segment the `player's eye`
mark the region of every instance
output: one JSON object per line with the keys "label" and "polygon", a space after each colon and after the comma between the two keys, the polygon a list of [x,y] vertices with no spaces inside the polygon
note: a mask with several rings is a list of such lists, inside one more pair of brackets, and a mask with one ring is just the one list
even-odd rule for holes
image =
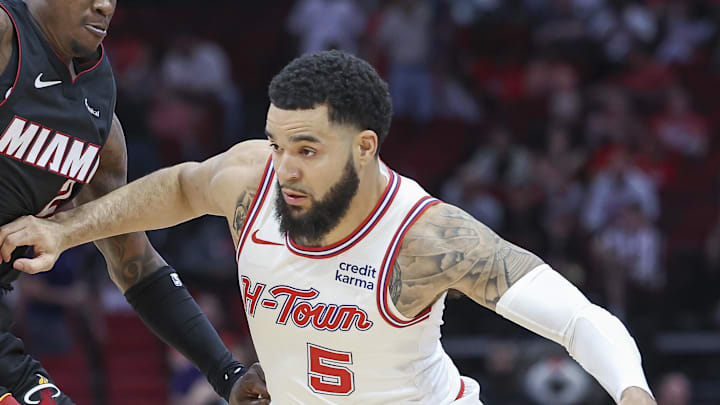
{"label": "player's eye", "polygon": [[303,156],[307,157],[311,157],[315,155],[316,153],[317,152],[313,149],[309,148],[302,148],[301,152]]}
{"label": "player's eye", "polygon": [[270,148],[271,148],[273,152],[278,152],[280,151],[280,147],[278,145],[274,143],[270,143]]}

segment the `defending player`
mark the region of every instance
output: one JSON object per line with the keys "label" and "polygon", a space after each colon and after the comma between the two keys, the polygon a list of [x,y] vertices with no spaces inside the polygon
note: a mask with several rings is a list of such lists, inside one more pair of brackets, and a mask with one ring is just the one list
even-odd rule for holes
{"label": "defending player", "polygon": [[[0,225],[24,215],[51,216],[60,205],[72,200],[81,203],[94,199],[126,183],[127,156],[122,128],[114,113],[116,93],[112,71],[101,44],[106,34],[117,3],[113,0],[0,0],[0,138]],[[234,360],[185,288],[172,282],[174,271],[154,250],[142,232],[96,242],[106,259],[111,277],[149,327],[193,361],[205,374],[217,392],[228,400],[231,388],[236,385],[231,404],[241,404],[248,390],[254,395],[265,392],[257,366],[240,381],[245,369]],[[71,404],[40,364],[25,353],[22,342],[9,332],[10,322],[8,312],[0,310],[0,404],[37,404],[43,398],[43,403]],[[0,267],[0,295],[10,288],[18,273],[7,260]],[[23,254],[24,249],[17,248],[11,255],[16,258]]]}

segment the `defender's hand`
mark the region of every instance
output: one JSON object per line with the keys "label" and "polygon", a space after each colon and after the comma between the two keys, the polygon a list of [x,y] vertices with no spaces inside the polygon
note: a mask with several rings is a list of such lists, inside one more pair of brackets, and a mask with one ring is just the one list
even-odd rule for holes
{"label": "defender's hand", "polygon": [[644,390],[637,387],[629,387],[623,391],[619,405],[657,405],[655,400]]}
{"label": "defender's hand", "polygon": [[236,381],[231,391],[229,405],[270,405],[270,397],[266,387],[264,373],[259,363],[254,363],[241,378]]}
{"label": "defender's hand", "polygon": [[0,259],[4,262],[9,262],[13,251],[20,246],[33,246],[35,258],[20,258],[15,261],[13,267],[18,270],[32,274],[50,270],[64,249],[61,243],[62,237],[61,226],[52,221],[31,216],[23,216],[10,223],[0,227]]}

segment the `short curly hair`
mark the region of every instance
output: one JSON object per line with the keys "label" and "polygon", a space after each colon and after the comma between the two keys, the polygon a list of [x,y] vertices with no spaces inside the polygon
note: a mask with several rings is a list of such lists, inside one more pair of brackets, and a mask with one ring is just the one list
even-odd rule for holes
{"label": "short curly hair", "polygon": [[370,64],[359,58],[341,51],[334,50],[307,54],[296,58],[283,68],[272,80],[269,86],[269,97],[272,104],[281,109],[290,110],[311,109],[321,105],[328,105],[329,122],[354,126],[361,130],[372,130],[378,135],[378,152],[389,131],[392,113],[392,107],[387,83],[383,81],[375,70]]}

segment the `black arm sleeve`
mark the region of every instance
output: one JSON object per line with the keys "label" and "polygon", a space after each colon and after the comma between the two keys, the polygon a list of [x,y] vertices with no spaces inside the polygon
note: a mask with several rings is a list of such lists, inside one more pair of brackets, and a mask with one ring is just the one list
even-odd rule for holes
{"label": "black arm sleeve", "polygon": [[172,267],[166,266],[144,278],[126,291],[125,297],[147,326],[164,341],[175,348],[196,365],[205,376],[218,394],[228,401],[233,384],[244,374],[245,369],[242,364],[235,360],[223,343],[216,331],[182,283]]}

